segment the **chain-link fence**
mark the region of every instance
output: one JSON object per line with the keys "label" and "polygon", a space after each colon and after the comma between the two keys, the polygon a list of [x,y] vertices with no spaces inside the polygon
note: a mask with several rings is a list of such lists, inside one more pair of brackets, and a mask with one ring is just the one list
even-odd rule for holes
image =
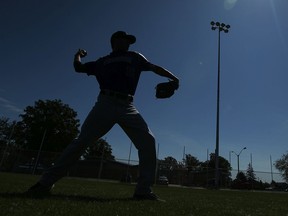
{"label": "chain-link fence", "polygon": [[[89,178],[108,179],[129,182],[137,181],[138,171],[138,161],[125,159],[116,159],[115,161],[107,160],[100,158],[92,158],[88,160],[79,160],[71,167],[67,173],[67,176],[87,177]],[[14,149],[4,150],[6,149],[0,149],[0,158],[1,162],[0,167],[0,171],[36,174],[41,174],[46,169],[52,166],[60,153],[54,152],[43,152]],[[204,168],[177,166],[163,163],[162,161],[158,161],[156,171],[156,175],[155,182],[161,176],[167,177],[170,184],[175,184],[179,185],[208,187],[213,186],[215,178],[215,169],[211,168]],[[255,177],[255,181],[253,187],[259,183],[266,184],[260,187],[268,187],[271,182],[283,182],[283,180],[280,173],[260,171],[254,171]],[[220,169],[220,185],[223,187],[231,187],[237,175],[238,171],[236,170],[228,171]],[[246,170],[241,172],[246,173]]]}
{"label": "chain-link fence", "polygon": [[[136,181],[138,174],[138,161],[122,159],[111,161],[113,160],[107,160],[104,158],[89,158],[89,160],[82,160],[81,158],[73,165],[70,168],[67,172],[67,176],[85,177],[92,178],[107,179],[125,181]],[[11,150],[7,151],[3,149],[0,149],[0,158],[1,162],[0,167],[0,171],[9,172],[23,173],[30,174],[41,174],[45,170],[52,166],[61,153],[55,152],[49,152],[41,151],[43,152],[28,150]]]}
{"label": "chain-link fence", "polygon": [[[254,171],[255,179],[255,180],[270,183],[274,181],[277,182],[282,182],[284,181],[282,177],[281,173],[277,172],[259,171]],[[238,173],[238,170],[233,170],[232,169],[231,174],[232,179],[235,179]],[[246,170],[240,170],[240,172],[246,173]]]}
{"label": "chain-link fence", "polygon": [[42,173],[45,169],[49,168],[54,163],[56,159],[59,155],[59,153],[55,152],[41,152],[29,150],[13,149],[10,148],[9,150],[5,149],[1,149],[0,152],[1,161],[0,168],[1,171],[12,172],[29,173],[34,174],[38,174]]}

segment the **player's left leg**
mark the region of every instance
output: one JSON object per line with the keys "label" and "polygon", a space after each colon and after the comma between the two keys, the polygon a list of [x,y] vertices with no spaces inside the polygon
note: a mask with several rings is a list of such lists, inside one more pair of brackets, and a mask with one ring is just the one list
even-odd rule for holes
{"label": "player's left leg", "polygon": [[126,111],[125,116],[124,113],[120,119],[119,124],[125,132],[129,137],[137,149],[139,158],[139,176],[134,196],[145,199],[158,199],[152,192],[151,187],[155,180],[156,158],[155,140],[154,136],[148,127],[145,121],[139,113],[134,106],[130,106]]}

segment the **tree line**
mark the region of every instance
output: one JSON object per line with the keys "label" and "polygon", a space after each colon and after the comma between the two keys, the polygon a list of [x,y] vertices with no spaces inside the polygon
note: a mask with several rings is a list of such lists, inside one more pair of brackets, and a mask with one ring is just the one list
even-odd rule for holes
{"label": "tree line", "polygon": [[[0,117],[0,155],[4,158],[8,153],[17,149],[38,151],[41,144],[43,144],[41,151],[52,152],[62,152],[66,146],[70,144],[79,134],[80,121],[77,117],[77,112],[68,106],[70,105],[65,104],[60,100],[37,100],[33,106],[27,106],[24,110],[23,114],[19,114],[20,120],[18,121],[10,121],[9,118],[4,117]],[[114,156],[112,154],[112,148],[104,139],[100,139],[87,148],[82,156],[83,159],[90,159],[94,157],[103,157],[106,159],[114,160]]]}
{"label": "tree line", "polygon": [[[79,135],[80,120],[77,117],[77,112],[72,109],[69,105],[65,104],[60,100],[54,99],[56,100],[38,100],[31,106],[27,106],[22,114],[19,115],[20,119],[19,121],[10,121],[10,119],[5,117],[0,117],[0,153],[1,159],[0,169],[6,156],[12,151],[16,149],[29,150],[39,150],[40,145],[43,144],[41,151],[54,152],[62,152],[66,146],[70,144],[72,140]],[[169,156],[159,161],[163,169],[176,169],[174,168],[184,167],[191,171],[196,170],[200,170],[208,167],[213,169],[215,166],[215,154],[210,154],[210,159],[206,161],[202,162],[195,157],[189,154],[187,154],[181,163],[174,158]],[[89,160],[97,158],[103,158],[109,160],[115,160],[115,157],[112,153],[112,148],[110,144],[103,139],[100,139],[88,147],[82,156],[82,159]],[[281,173],[284,179],[288,182],[288,151],[285,155],[284,153],[281,158],[276,161],[274,165]],[[220,170],[225,171],[227,176],[231,176],[231,164],[224,158],[219,155],[219,166]],[[255,180],[254,168],[249,164],[247,169],[246,176],[249,180]],[[242,174],[236,178],[244,178]]]}

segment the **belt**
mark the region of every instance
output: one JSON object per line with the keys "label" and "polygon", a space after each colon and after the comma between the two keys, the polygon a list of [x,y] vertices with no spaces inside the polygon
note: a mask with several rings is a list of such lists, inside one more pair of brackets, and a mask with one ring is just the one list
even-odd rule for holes
{"label": "belt", "polygon": [[133,102],[133,96],[131,95],[122,93],[109,90],[102,90],[101,89],[100,94],[112,97],[118,99],[126,101]]}

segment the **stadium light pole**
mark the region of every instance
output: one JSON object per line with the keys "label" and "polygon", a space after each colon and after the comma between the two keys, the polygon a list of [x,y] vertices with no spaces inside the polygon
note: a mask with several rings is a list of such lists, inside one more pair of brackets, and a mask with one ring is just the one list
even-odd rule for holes
{"label": "stadium light pole", "polygon": [[218,188],[219,186],[219,124],[220,110],[219,112],[220,104],[220,37],[222,30],[224,33],[228,33],[229,31],[230,25],[227,25],[223,23],[211,21],[211,29],[214,30],[218,29],[218,70],[217,89],[217,109],[216,114],[217,112],[216,123],[216,139],[215,158],[215,187]]}
{"label": "stadium light pole", "polygon": [[271,181],[272,183],[274,179],[273,178],[273,170],[272,161],[272,157],[270,154],[270,161],[271,175]]}
{"label": "stadium light pole", "polygon": [[242,149],[238,155],[236,152],[232,151],[231,152],[235,154],[237,157],[237,161],[238,173],[236,174],[239,174],[239,159],[241,154],[243,150],[248,149],[246,147],[242,148]]}

